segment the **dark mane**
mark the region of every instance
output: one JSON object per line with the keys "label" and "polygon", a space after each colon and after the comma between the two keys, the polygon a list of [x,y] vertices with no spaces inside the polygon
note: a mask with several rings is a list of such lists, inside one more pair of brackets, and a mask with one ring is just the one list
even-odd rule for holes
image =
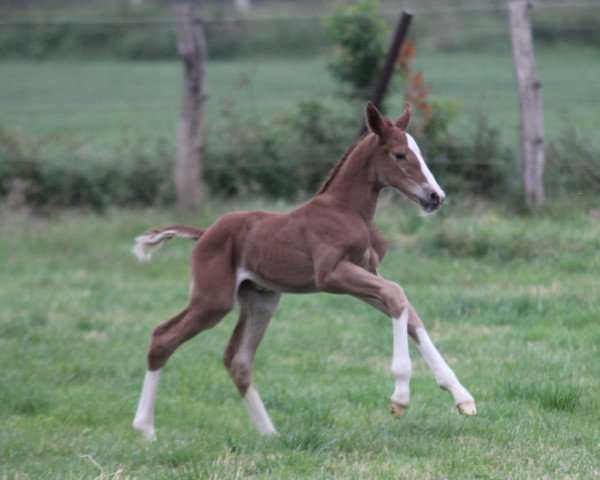
{"label": "dark mane", "polygon": [[327,190],[351,154],[365,137],[366,137],[368,132],[359,137],[355,143],[349,146],[335,165],[330,172],[328,176],[325,181],[324,181],[315,195],[319,195],[327,191]]}

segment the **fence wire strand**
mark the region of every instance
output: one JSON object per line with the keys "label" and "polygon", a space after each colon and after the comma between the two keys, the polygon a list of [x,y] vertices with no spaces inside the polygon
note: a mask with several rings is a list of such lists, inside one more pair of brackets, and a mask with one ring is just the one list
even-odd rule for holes
{"label": "fence wire strand", "polygon": [[[175,18],[170,15],[162,16],[134,16],[130,18],[116,17],[102,17],[88,18],[82,17],[61,19],[57,20],[49,19],[0,20],[0,27],[22,27],[65,26],[111,26],[160,25],[171,26],[177,23]],[[202,15],[203,21],[210,24],[248,22],[261,22],[274,21],[291,22],[305,20],[316,20],[323,21],[331,17],[331,13],[327,12],[320,13],[259,14],[237,15]],[[505,12],[507,7],[503,4],[482,4],[477,0],[471,5],[437,5],[422,6],[417,2],[408,4],[411,10],[417,15],[433,15],[451,13]],[[596,1],[559,1],[545,1],[537,0],[533,2],[536,10],[553,9],[577,9],[600,8],[600,4]],[[382,16],[395,18],[399,13],[401,8],[393,9],[387,8],[379,10]]]}

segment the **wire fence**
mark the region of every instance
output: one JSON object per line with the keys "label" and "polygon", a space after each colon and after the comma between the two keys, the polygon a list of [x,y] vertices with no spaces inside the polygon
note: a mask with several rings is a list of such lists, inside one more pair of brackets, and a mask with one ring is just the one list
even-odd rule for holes
{"label": "wire fence", "polygon": [[[126,18],[111,16],[100,16],[92,18],[78,17],[59,19],[38,19],[0,20],[0,27],[22,27],[68,25],[152,25],[159,24],[171,26],[177,22],[171,15],[151,16],[143,16],[133,15]],[[325,20],[331,17],[331,13],[325,12],[319,12],[305,13],[293,12],[283,14],[255,13],[215,15],[210,13],[202,16],[204,22],[218,24],[236,23],[241,21],[250,22],[307,20]],[[487,4],[477,0],[471,4],[455,5],[421,5],[417,2],[404,2],[409,9],[417,15],[434,15],[450,13],[454,14],[459,13],[506,12],[506,5],[499,3]],[[570,9],[599,9],[598,2],[583,0],[579,1],[573,0],[563,1],[539,0],[531,2],[535,10]],[[381,15],[387,17],[398,15],[398,9],[392,9],[388,7],[380,10]]]}

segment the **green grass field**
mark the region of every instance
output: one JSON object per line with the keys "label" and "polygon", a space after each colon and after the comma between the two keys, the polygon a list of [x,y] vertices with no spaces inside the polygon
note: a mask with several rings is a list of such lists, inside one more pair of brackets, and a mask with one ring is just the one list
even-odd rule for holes
{"label": "green grass field", "polygon": [[[600,214],[567,197],[568,210],[555,204],[534,218],[487,205],[448,205],[440,214],[424,218],[398,200],[385,198],[378,217],[391,247],[380,273],[402,285],[429,328],[430,334],[467,388],[475,395],[481,415],[475,418],[459,417],[448,394],[438,389],[417,350],[413,349],[412,407],[401,422],[387,413],[391,391],[391,322],[365,304],[341,296],[285,296],[257,357],[257,384],[281,436],[269,440],[257,437],[219,357],[236,320],[234,314],[178,351],[165,370],[157,407],[158,441],[147,445],[130,427],[145,368],[145,352],[151,327],[183,308],[188,293],[187,264],[191,243],[179,240],[162,249],[150,265],[139,265],[130,253],[133,237],[150,227],[179,222],[205,226],[225,210],[250,207],[288,209],[286,204],[240,200],[236,203],[208,202],[198,215],[184,217],[162,210],[108,211],[102,216],[68,211],[41,218],[13,212],[0,204],[0,397],[0,480],[47,479],[174,479],[221,478],[454,479],[591,479],[600,477],[600,378],[598,374],[600,335]],[[181,66],[175,62],[51,62],[0,62],[0,128],[19,130],[25,138],[44,138],[48,144],[88,143],[102,152],[131,138],[173,139],[181,92]],[[324,57],[315,59],[214,61],[209,66],[209,133],[222,127],[224,110],[244,116],[247,120],[288,110],[301,100],[324,99],[333,105],[336,86],[328,74]],[[518,111],[510,56],[497,53],[436,54],[416,57],[433,94],[453,99],[464,107],[463,114],[479,110],[510,142],[516,138]],[[600,58],[592,48],[562,47],[537,51],[549,141],[556,140],[571,123],[584,138],[597,141],[600,120],[594,100],[599,97]],[[400,113],[402,100],[396,91],[390,100],[390,113]]]}
{"label": "green grass field", "polygon": [[[0,127],[21,130],[25,136],[58,138],[75,136],[85,138],[100,147],[119,142],[130,136],[151,138],[160,137],[172,140],[178,116],[181,87],[181,66],[176,62],[129,63],[128,62],[48,62],[34,63],[0,62]],[[300,100],[324,99],[331,102],[337,88],[326,68],[326,58],[317,59],[212,61],[208,66],[209,84],[208,130],[220,128],[223,109],[251,118],[288,110]],[[433,95],[448,97],[464,107],[463,115],[475,110],[480,112],[512,142],[518,123],[518,110],[510,54],[465,52],[450,54],[424,54],[417,57],[416,65],[423,70],[426,81],[431,85]],[[543,85],[543,99],[548,140],[554,140],[571,122],[584,137],[594,135],[600,128],[600,118],[597,114],[593,100],[600,95],[597,79],[600,74],[600,58],[593,48],[563,47],[537,51],[537,61]],[[401,96],[397,89],[391,94],[390,113],[401,111]]]}
{"label": "green grass field", "polygon": [[[438,389],[417,350],[413,349],[412,405],[405,419],[397,421],[388,414],[388,397],[392,393],[390,321],[366,305],[345,297],[318,295],[284,297],[257,357],[257,384],[281,436],[269,439],[257,437],[219,357],[235,322],[234,315],[182,347],[166,367],[157,406],[158,441],[147,445],[130,427],[145,367],[144,356],[151,327],[183,307],[188,292],[187,262],[191,244],[181,240],[164,247],[150,264],[139,265],[130,253],[133,237],[149,227],[178,222],[206,225],[220,213],[240,205],[207,204],[201,214],[185,218],[166,211],[112,211],[103,216],[66,212],[42,220],[0,209],[0,364],[0,479],[193,479],[204,478],[469,479],[591,479],[600,477],[600,384],[598,374],[600,323],[600,222],[597,211],[576,211],[563,216],[516,217],[492,208],[447,208],[438,215],[423,218],[395,198],[381,207],[378,217],[391,246],[380,272],[402,284],[443,354],[478,401],[479,417],[459,417],[448,394]],[[243,207],[264,207],[258,202]]]}

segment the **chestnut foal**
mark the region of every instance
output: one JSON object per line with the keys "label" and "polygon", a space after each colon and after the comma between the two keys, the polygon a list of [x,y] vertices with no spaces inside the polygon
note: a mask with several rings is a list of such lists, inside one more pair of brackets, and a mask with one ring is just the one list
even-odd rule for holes
{"label": "chestnut foal", "polygon": [[228,213],[206,229],[176,226],[151,231],[139,237],[134,251],[141,260],[149,258],[151,250],[175,236],[197,240],[191,258],[191,290],[188,306],[174,317],[158,325],[153,332],[148,354],[148,366],[133,426],[145,437],[154,439],[154,408],[161,371],[171,354],[184,342],[201,332],[216,325],[233,308],[236,298],[240,306],[239,318],[223,357],[224,364],[236,385],[254,425],[260,434],[273,435],[276,431],[254,385],[252,373],[256,350],[276,309],[281,293],[325,292],[351,295],[367,302],[390,317],[393,324],[393,356],[391,370],[395,378],[395,389],[391,398],[391,409],[394,416],[402,418],[409,404],[409,383],[411,372],[407,335],[413,338],[439,385],[451,393],[461,414],[476,415],[475,400],[462,385],[433,344],[421,320],[409,302],[400,286],[379,276],[376,269],[386,251],[385,241],[373,222],[379,192],[386,187],[395,188],[428,212],[437,210],[446,197],[426,166],[416,142],[406,131],[410,117],[409,104],[400,119],[393,122],[381,115],[373,104],[369,103],[366,109],[368,132],[355,144],[349,148],[315,196],[287,214],[258,211]]}

